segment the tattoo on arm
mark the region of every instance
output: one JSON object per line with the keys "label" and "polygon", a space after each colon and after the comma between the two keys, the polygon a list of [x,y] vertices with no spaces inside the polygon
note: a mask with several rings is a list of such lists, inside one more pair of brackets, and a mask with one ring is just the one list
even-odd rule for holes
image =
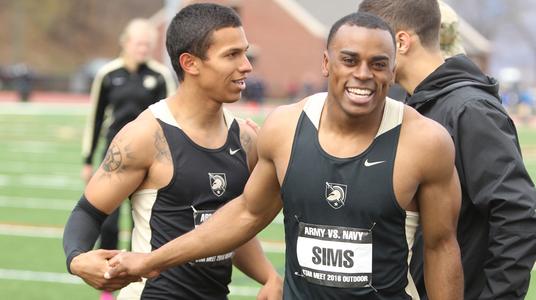
{"label": "tattoo on arm", "polygon": [[117,176],[121,173],[128,168],[128,160],[134,160],[135,156],[131,150],[129,145],[125,145],[122,150],[119,145],[113,142],[109,147],[103,160],[101,167],[103,171],[100,178],[106,178],[111,179],[113,175]]}
{"label": "tattoo on arm", "polygon": [[104,159],[102,165],[103,170],[107,172],[113,172],[119,169],[121,166],[123,159],[122,154],[118,146],[117,145],[112,143],[108,149],[107,151]]}
{"label": "tattoo on arm", "polygon": [[155,156],[156,160],[163,162],[171,162],[171,155],[169,149],[169,147],[162,130],[160,129],[159,129],[155,132],[154,137],[154,143],[156,151],[156,152]]}

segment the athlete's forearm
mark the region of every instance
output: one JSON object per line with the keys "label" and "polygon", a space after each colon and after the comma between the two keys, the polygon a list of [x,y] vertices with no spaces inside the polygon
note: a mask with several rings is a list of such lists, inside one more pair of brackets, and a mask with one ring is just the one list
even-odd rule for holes
{"label": "athlete's forearm", "polygon": [[456,238],[454,237],[447,239],[440,242],[432,248],[425,247],[424,251],[425,261],[425,282],[427,293],[430,299],[443,299],[454,300],[463,299],[463,272],[461,264],[460,253],[459,247]]}
{"label": "athlete's forearm", "polygon": [[240,197],[230,202],[220,209],[209,219],[194,230],[179,237],[151,253],[147,259],[148,268],[152,270],[162,270],[204,257],[208,257],[229,252],[235,249],[249,240],[254,236],[263,228],[266,223],[249,213],[246,208],[243,197]]}

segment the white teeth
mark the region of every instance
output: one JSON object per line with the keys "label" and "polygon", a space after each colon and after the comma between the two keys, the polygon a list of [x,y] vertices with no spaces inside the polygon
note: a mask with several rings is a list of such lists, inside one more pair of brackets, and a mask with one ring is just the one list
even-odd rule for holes
{"label": "white teeth", "polygon": [[245,84],[245,80],[233,80],[232,82],[239,86],[239,87],[243,89],[244,87],[245,89],[246,82]]}
{"label": "white teeth", "polygon": [[355,88],[347,88],[347,91],[350,93],[360,96],[370,96],[372,94],[372,90],[367,89]]}

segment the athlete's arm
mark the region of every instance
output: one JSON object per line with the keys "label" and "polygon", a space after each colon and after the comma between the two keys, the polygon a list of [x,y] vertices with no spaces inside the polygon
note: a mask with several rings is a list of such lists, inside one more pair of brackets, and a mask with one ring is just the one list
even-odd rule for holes
{"label": "athlete's arm", "polygon": [[148,127],[145,121],[136,120],[123,128],[112,141],[105,158],[95,174],[91,179],[86,188],[83,196],[73,211],[66,225],[64,233],[64,248],[67,258],[67,264],[70,272],[83,278],[87,283],[96,288],[110,290],[118,289],[137,279],[136,277],[126,277],[122,280],[108,281],[102,280],[104,272],[108,270],[107,259],[118,253],[114,251],[91,250],[98,236],[100,226],[106,217],[118,207],[124,199],[134,192],[144,179],[153,157],[151,151],[152,147],[148,147],[146,143],[151,143],[150,136],[146,131]]}
{"label": "athlete's arm", "polygon": [[456,237],[457,221],[461,203],[461,195],[458,177],[454,164],[454,148],[451,138],[444,129],[434,122],[428,120],[427,132],[422,136],[426,142],[422,143],[421,170],[421,182],[416,197],[419,208],[424,241],[424,263],[425,283],[428,295],[432,299],[463,299],[463,274],[461,263],[460,252]]}
{"label": "athlete's arm", "polygon": [[[282,280],[273,266],[266,257],[256,236],[249,241],[235,250],[233,258],[233,264],[244,273],[264,286],[258,295],[260,299],[281,299],[282,295]],[[252,171],[258,161],[257,146],[257,137],[259,128],[253,121],[243,120],[238,120],[240,127],[240,140],[242,147],[247,155],[249,169]]]}
{"label": "athlete's arm", "polygon": [[[280,187],[273,158],[278,145],[276,135],[272,126],[265,126],[269,123],[268,119],[260,132],[258,140],[258,161],[245,187],[243,195],[231,201],[221,208],[209,219],[194,230],[179,237],[156,250],[148,254],[136,253],[122,253],[112,259],[110,263],[113,267],[108,276],[112,277],[123,272],[132,275],[148,276],[153,271],[159,271],[191,261],[199,258],[208,257],[231,251],[249,240],[270,223],[281,209],[282,203],[280,196]],[[272,123],[276,123],[278,118],[274,117]]]}
{"label": "athlete's arm", "polygon": [[235,250],[235,254],[233,258],[233,264],[245,274],[259,283],[263,285],[257,299],[282,299],[282,293],[283,283],[282,279],[265,255],[257,238],[254,238],[249,241]]}

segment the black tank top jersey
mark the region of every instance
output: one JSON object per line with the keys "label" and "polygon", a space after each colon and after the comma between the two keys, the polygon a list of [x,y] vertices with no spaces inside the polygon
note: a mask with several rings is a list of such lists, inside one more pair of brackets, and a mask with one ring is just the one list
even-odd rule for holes
{"label": "black tank top jersey", "polygon": [[[150,215],[150,245],[152,251],[177,237],[192,230],[196,224],[200,224],[218,208],[241,194],[249,175],[249,171],[245,152],[241,148],[239,125],[235,119],[226,118],[230,124],[226,143],[218,149],[205,149],[194,142],[179,128],[174,119],[162,120],[171,115],[164,100],[150,107],[162,128],[173,162],[174,172],[169,185],[157,191]],[[154,279],[146,280],[141,299],[226,299],[232,271],[231,253],[189,263],[164,271]],[[133,202],[133,210],[137,204]],[[133,233],[133,239],[137,236]]]}
{"label": "black tank top jersey", "polygon": [[311,96],[298,121],[289,164],[282,188],[286,245],[286,263],[284,299],[412,299],[405,291],[408,281],[408,244],[406,234],[406,212],[398,205],[393,188],[393,169],[400,131],[403,106],[394,100],[387,99],[380,131],[369,147],[360,155],[349,158],[339,158],[331,156],[322,149],[318,140],[318,125],[326,93]]}

